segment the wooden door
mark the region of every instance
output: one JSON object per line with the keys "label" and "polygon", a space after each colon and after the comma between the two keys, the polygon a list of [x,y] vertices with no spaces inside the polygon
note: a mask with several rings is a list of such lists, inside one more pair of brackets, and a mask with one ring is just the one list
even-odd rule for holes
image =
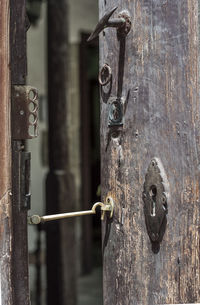
{"label": "wooden door", "polygon": [[24,85],[26,74],[26,30],[27,24],[25,9],[25,0],[15,1],[9,1],[0,1],[0,80],[0,98],[1,102],[0,121],[1,123],[0,140],[0,219],[1,217],[0,238],[0,304],[17,305],[29,305],[28,272],[28,260],[27,237],[27,209],[23,207],[22,200],[23,190],[25,186],[21,182],[20,171],[22,166],[21,162],[24,149],[24,142],[20,140],[16,140],[13,135],[12,128],[17,119],[13,121],[11,106],[14,102],[14,95],[12,96],[15,85]]}
{"label": "wooden door", "polygon": [[[30,155],[25,151],[26,141],[25,143],[26,138],[20,135],[16,138],[14,135],[14,131],[20,132],[17,115],[13,116],[12,114],[16,104],[15,96],[19,96],[15,92],[15,86],[20,86],[20,88],[25,88],[27,72],[26,43],[26,33],[30,25],[26,12],[26,0],[10,0],[9,12],[10,16],[10,45],[8,50],[10,57],[10,76],[12,96],[11,103],[11,123],[12,133],[11,135],[12,143],[12,202],[11,237],[12,271],[11,284],[12,300],[9,304],[16,305],[30,305],[29,286],[28,259],[27,216],[29,206],[28,202],[30,197],[29,190],[29,185],[30,170],[28,157]],[[22,132],[26,133],[25,128]],[[6,304],[6,302],[1,304]]]}
{"label": "wooden door", "polygon": [[[118,18],[121,11],[127,10],[131,20],[131,29],[127,35],[117,34],[116,28],[106,28],[100,35],[100,70],[105,63],[111,67],[112,79],[107,85],[101,87],[101,179],[102,201],[110,194],[116,203],[113,221],[103,221],[102,228],[104,305],[152,305],[161,304],[200,303],[200,275],[199,218],[200,144],[199,59],[198,16],[199,5],[197,0],[130,0],[99,0],[100,17],[117,5],[118,7],[110,18]],[[157,226],[158,236],[152,235],[153,213],[146,219],[144,212],[149,212],[154,197],[156,205],[153,209],[158,212],[161,198],[159,192],[166,196],[163,208],[166,212],[161,226]],[[118,123],[109,121],[109,117],[114,116],[113,100],[120,101],[122,117]],[[152,178],[154,164],[157,168],[157,178]],[[154,180],[160,185],[156,191],[154,187]]]}

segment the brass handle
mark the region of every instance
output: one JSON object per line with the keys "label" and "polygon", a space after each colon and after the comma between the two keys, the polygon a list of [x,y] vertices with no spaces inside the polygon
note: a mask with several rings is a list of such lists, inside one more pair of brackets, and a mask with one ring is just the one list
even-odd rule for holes
{"label": "brass handle", "polygon": [[98,202],[93,205],[91,210],[82,211],[67,213],[58,214],[42,216],[37,215],[33,215],[28,217],[28,223],[31,224],[38,224],[42,222],[43,223],[49,221],[57,220],[62,219],[74,217],[87,215],[96,214],[96,209],[99,205],[101,207],[102,215],[101,214],[101,219],[104,220],[105,213],[107,210],[110,214],[110,218],[112,218],[114,209],[114,202],[112,198],[107,196],[106,203]]}
{"label": "brass handle", "polygon": [[91,34],[87,41],[89,42],[90,41],[97,37],[101,31],[108,27],[117,27],[115,28],[122,30],[119,32],[126,34],[129,32],[131,25],[130,18],[126,11],[120,13],[117,18],[110,19],[111,15],[115,12],[118,7],[117,6],[113,8],[102,17],[98,23],[94,30]]}

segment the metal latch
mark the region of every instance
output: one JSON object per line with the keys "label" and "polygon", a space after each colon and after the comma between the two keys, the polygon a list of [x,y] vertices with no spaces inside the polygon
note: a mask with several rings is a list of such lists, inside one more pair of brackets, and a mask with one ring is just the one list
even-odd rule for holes
{"label": "metal latch", "polygon": [[104,220],[105,214],[107,212],[109,213],[109,217],[111,218],[113,217],[114,207],[114,202],[112,198],[107,196],[106,203],[98,202],[93,205],[91,210],[82,211],[67,213],[57,214],[44,216],[34,215],[28,217],[28,223],[31,224],[38,224],[42,222],[42,223],[50,221],[57,220],[74,217],[87,215],[96,214],[96,208],[100,206],[101,208],[102,213],[101,215],[101,219]]}
{"label": "metal latch", "polygon": [[169,194],[169,190],[167,178],[163,167],[161,161],[157,158],[152,159],[148,168],[147,173],[145,177],[143,197],[144,205],[145,222],[146,222],[147,231],[152,242],[161,243],[165,230],[167,221],[166,216],[168,211],[168,207],[167,202]]}
{"label": "metal latch", "polygon": [[38,136],[38,93],[37,89],[30,86],[13,86],[12,91],[12,138],[15,140],[23,140],[30,139],[34,138]]}
{"label": "metal latch", "polygon": [[94,30],[91,34],[87,41],[91,41],[98,36],[100,32],[104,30],[105,28],[112,27],[117,28],[117,33],[118,35],[122,35],[124,36],[128,34],[131,28],[131,20],[129,14],[130,13],[126,10],[121,11],[116,18],[110,19],[110,18],[117,9],[118,7],[116,6],[109,11],[105,13],[105,14],[100,20],[96,26]]}

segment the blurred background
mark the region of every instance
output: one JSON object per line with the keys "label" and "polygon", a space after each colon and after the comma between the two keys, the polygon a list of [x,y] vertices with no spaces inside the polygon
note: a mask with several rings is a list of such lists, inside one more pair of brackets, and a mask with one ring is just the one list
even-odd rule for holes
{"label": "blurred background", "polygon": [[[97,76],[98,72],[98,39],[90,43],[85,42],[98,21],[98,0],[59,0],[55,1],[35,0],[27,0],[27,11],[31,26],[27,33],[28,76],[27,82],[39,90],[39,137],[28,142],[28,149],[31,153],[31,182],[32,200],[30,214],[36,214],[43,215],[51,213],[91,209],[93,203],[100,200],[100,167],[99,122],[99,92]],[[69,220],[63,220],[59,222],[52,222],[47,225],[29,226],[29,260],[31,304],[36,305],[69,305],[102,304],[102,275],[100,214]],[[62,180],[63,171],[67,179]]]}

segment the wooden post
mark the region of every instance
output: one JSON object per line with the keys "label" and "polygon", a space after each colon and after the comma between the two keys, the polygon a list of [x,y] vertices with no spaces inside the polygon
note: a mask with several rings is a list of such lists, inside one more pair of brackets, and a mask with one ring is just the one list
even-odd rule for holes
{"label": "wooden post", "polygon": [[[49,171],[46,184],[46,208],[47,214],[52,214],[62,212],[72,211],[75,209],[74,194],[74,179],[69,170],[68,138],[67,135],[67,114],[68,60],[68,0],[63,0],[57,1],[53,0],[48,0],[48,93],[49,135]],[[47,301],[48,305],[54,304],[61,305],[76,305],[76,267],[75,234],[75,219],[69,219],[47,224],[47,292]]]}
{"label": "wooden post", "polygon": [[[12,217],[12,225],[13,229],[12,236],[12,283],[13,305],[30,305],[29,286],[28,257],[27,219],[27,208],[22,207],[21,194],[23,186],[21,182],[21,169],[22,165],[20,161],[21,159],[21,155],[25,149],[25,141],[17,140],[13,140],[12,143]],[[27,28],[26,9],[25,0],[10,0],[10,9],[11,13],[10,28],[10,42],[11,48],[10,52],[11,56],[11,82],[12,86],[17,85],[25,85],[26,83],[27,68],[26,47],[26,34]]]}
{"label": "wooden post", "polygon": [[11,242],[12,234],[11,211],[11,139],[10,116],[10,65],[9,67],[10,59],[10,51],[9,30],[10,18],[9,1],[5,0],[1,0],[0,3],[0,71],[0,108],[1,106],[0,115],[0,169],[1,167],[0,176],[0,304],[5,304],[12,305],[12,292],[11,269],[11,261],[12,255]]}
{"label": "wooden post", "polygon": [[[105,63],[109,64],[112,70],[112,85],[111,96],[125,97],[126,103],[123,126],[108,127],[108,118],[109,104],[103,93],[101,97],[101,121],[102,191],[104,200],[106,195],[110,194],[115,199],[115,211],[113,221],[103,222],[104,305],[145,305],[195,303],[200,303],[200,250],[199,246],[200,236],[200,204],[199,200],[200,166],[200,144],[199,55],[198,17],[199,5],[197,0],[149,1],[112,0],[108,1],[99,0],[100,17],[108,10],[118,5],[114,18],[121,10],[128,9],[132,22],[132,28],[125,40],[117,38],[116,29],[108,28],[104,30],[104,35],[100,34],[100,67]],[[153,251],[151,242],[146,230],[142,197],[145,178],[150,161],[154,157],[159,158],[163,165],[169,184],[168,212],[166,230],[158,251]]]}

